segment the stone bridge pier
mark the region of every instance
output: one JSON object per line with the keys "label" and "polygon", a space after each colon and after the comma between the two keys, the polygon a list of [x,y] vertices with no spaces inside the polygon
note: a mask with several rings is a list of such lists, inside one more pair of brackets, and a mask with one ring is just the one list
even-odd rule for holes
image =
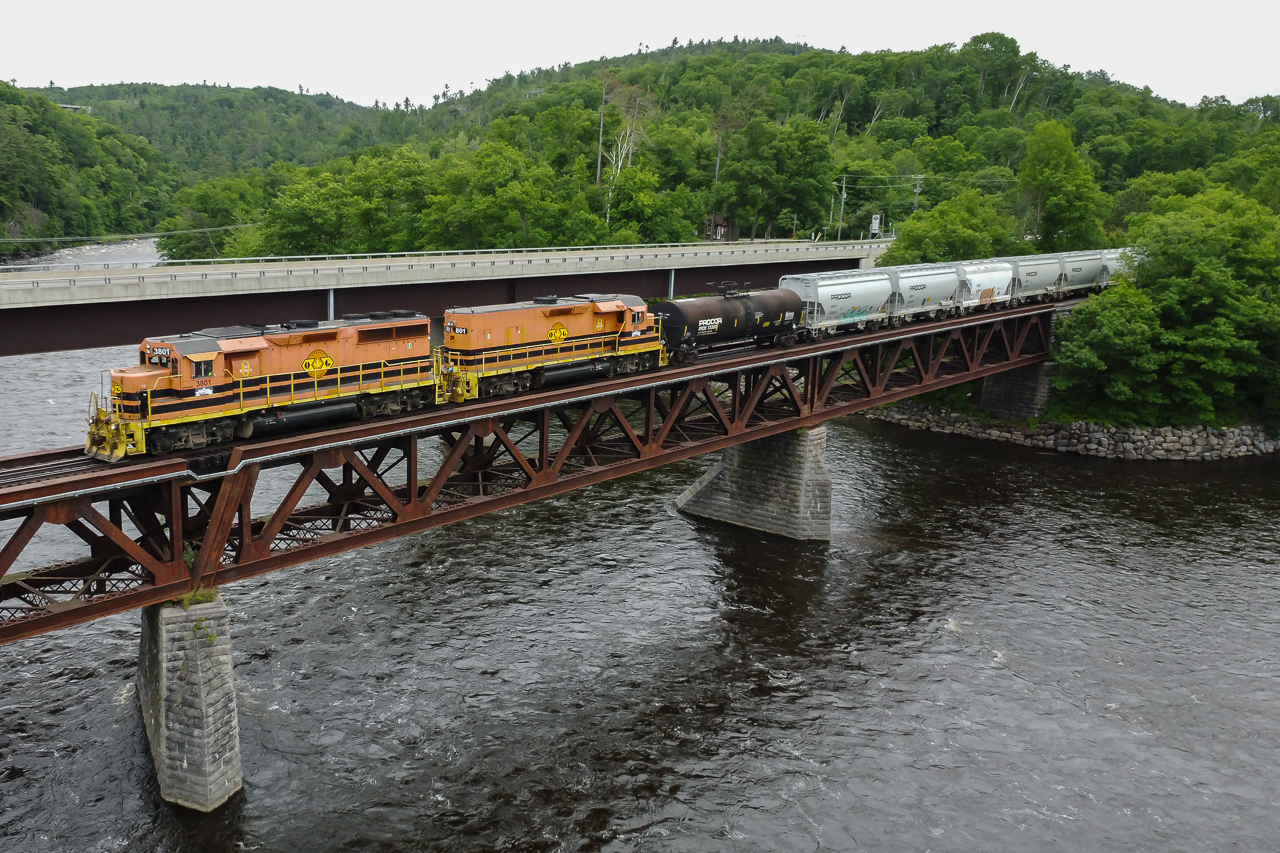
{"label": "stone bridge pier", "polygon": [[825,466],[827,425],[820,425],[764,438],[726,448],[720,461],[676,499],[675,507],[685,513],[797,540],[829,541],[831,537],[831,478]]}
{"label": "stone bridge pier", "polygon": [[[999,373],[985,377],[982,381],[980,405],[998,417],[1008,419],[1033,419],[1043,415],[1052,397],[1052,382],[1054,367],[1052,361],[1033,365]],[[1053,331],[1059,318],[1070,315],[1072,307],[1057,307],[1050,322],[1050,348],[1055,344]]]}
{"label": "stone bridge pier", "polygon": [[170,802],[207,813],[219,807],[243,786],[236,697],[233,676],[228,608],[219,594],[213,592],[211,600],[186,605],[170,602],[143,608],[140,654],[137,684],[144,722],[162,798]]}

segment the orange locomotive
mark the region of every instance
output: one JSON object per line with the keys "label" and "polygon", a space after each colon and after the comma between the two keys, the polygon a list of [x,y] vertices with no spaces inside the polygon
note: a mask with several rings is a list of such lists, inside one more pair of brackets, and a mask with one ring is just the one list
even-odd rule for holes
{"label": "orange locomotive", "polygon": [[444,345],[432,350],[429,318],[410,310],[346,316],[337,322],[300,321],[273,326],[235,326],[146,339],[139,348],[139,365],[111,371],[111,393],[104,402],[94,395],[85,453],[113,462],[132,455],[187,449],[420,409],[425,406],[509,394],[596,375],[610,376],[655,368],[667,363],[656,320],[639,297],[615,294],[589,294],[572,297],[541,297],[531,302],[446,311]]}
{"label": "orange locomotive", "polygon": [[570,297],[544,296],[528,302],[446,310],[444,318],[443,369],[449,377],[448,399],[457,402],[480,397],[499,396],[587,378],[594,375],[610,376],[648,370],[668,364],[655,317],[640,297],[620,294],[584,294]]}
{"label": "orange locomotive", "polygon": [[111,394],[103,407],[95,394],[85,453],[113,462],[129,455],[166,452],[311,427],[329,423],[417,409],[437,401],[436,366],[433,361],[428,318],[411,310],[347,316],[339,322],[300,321],[273,326],[235,326],[146,339],[139,349],[139,365],[111,371]]}

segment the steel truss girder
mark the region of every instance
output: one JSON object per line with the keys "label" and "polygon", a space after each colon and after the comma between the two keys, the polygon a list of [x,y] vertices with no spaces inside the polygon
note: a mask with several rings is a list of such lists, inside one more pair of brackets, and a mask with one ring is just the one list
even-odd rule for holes
{"label": "steel truss girder", "polygon": [[[767,350],[715,364],[606,382],[556,395],[529,397],[234,448],[224,474],[212,478],[180,477],[163,460],[137,470],[162,472],[143,482],[110,483],[68,498],[62,493],[7,511],[0,490],[0,516],[21,518],[18,528],[0,547],[0,642],[12,641],[357,548],[576,489],[728,446],[814,424],[880,404],[1049,359],[1051,307],[863,337],[849,337],[787,351]],[[79,559],[11,575],[6,574],[45,525],[62,525],[86,547]],[[266,516],[254,517],[251,508],[262,470],[284,467],[295,472],[292,484]],[[324,499],[304,506],[305,496],[318,489]]]}

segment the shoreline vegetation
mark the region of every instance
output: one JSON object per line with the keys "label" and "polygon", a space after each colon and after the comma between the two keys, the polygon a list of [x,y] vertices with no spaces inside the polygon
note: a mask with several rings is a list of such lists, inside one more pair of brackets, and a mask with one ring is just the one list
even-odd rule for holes
{"label": "shoreline vegetation", "polygon": [[898,236],[881,265],[1129,246],[1137,247],[1130,274],[1056,325],[1056,416],[1059,421],[1226,424],[1257,420],[1280,435],[1280,96],[1256,97],[1237,105],[1215,96],[1187,106],[1097,72],[1054,66],[1001,33],[991,32],[924,50],[852,54],[774,39],[690,42],[608,59],[502,75],[471,92],[442,91],[429,106],[406,99],[364,107],[327,93],[222,86],[127,83],[69,89],[0,87],[0,257],[48,250],[39,240],[109,233],[170,232],[158,245],[171,259],[691,241],[697,239],[861,236],[875,217]]}
{"label": "shoreline vegetation", "polygon": [[1211,427],[1140,427],[1080,422],[1025,422],[977,416],[923,403],[905,401],[865,411],[865,417],[916,429],[1013,444],[1035,449],[1111,459],[1157,461],[1161,460],[1199,462],[1270,454],[1280,448],[1280,442],[1272,438],[1260,427],[1249,425],[1220,429]]}

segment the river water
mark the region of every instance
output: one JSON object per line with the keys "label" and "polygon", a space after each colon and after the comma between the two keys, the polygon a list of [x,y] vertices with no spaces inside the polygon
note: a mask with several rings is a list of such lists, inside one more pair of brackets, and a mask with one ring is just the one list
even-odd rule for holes
{"label": "river water", "polygon": [[88,268],[98,265],[107,265],[114,267],[127,265],[141,268],[155,266],[163,260],[153,237],[64,248],[42,256],[0,263],[0,267],[22,265],[48,265],[56,268],[78,265]]}
{"label": "river water", "polygon": [[[831,423],[828,463],[835,485],[831,545],[802,545],[674,514],[670,501],[714,459],[695,460],[223,588],[231,610],[246,790],[217,814],[202,817],[158,798],[134,689],[139,617],[129,613],[0,648],[0,851],[777,851],[1276,850],[1280,836],[1280,464],[1271,459],[1189,465],[1088,459],[934,434],[856,418]],[[131,361],[129,348],[0,359],[0,454],[79,441],[84,399],[100,368]]]}

